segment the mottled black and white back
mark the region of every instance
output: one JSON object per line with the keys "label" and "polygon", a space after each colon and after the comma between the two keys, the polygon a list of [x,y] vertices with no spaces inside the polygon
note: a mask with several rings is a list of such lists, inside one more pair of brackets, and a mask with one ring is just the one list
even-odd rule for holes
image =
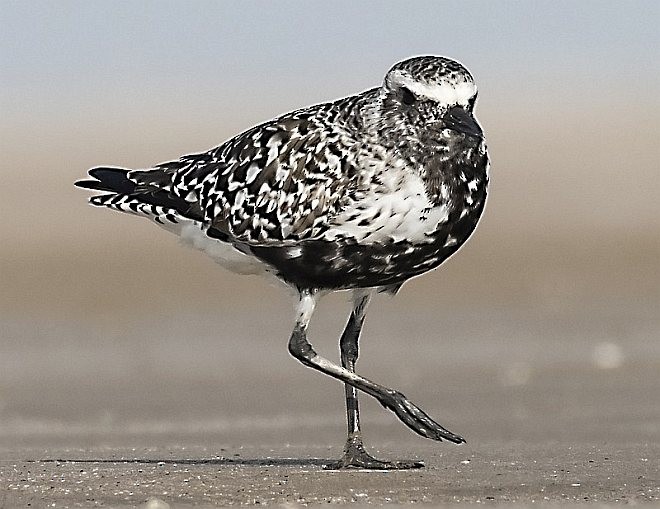
{"label": "mottled black and white back", "polygon": [[90,199],[92,204],[147,217],[183,238],[184,242],[202,250],[229,269],[241,273],[270,272],[297,288],[341,289],[363,287],[397,287],[407,279],[436,267],[465,242],[477,224],[486,200],[488,157],[481,129],[473,115],[477,92],[472,75],[460,64],[444,57],[416,57],[396,64],[387,74],[382,85],[360,94],[294,111],[255,127],[206,152],[186,156],[141,171],[106,167],[89,170],[96,180],[77,182],[80,186],[105,192]]}
{"label": "mottled black and white back", "polygon": [[[232,271],[244,274],[272,274],[299,293],[296,324],[289,343],[289,351],[304,364],[346,383],[349,434],[344,456],[335,467],[408,468],[420,466],[419,462],[383,462],[370,457],[362,447],[356,390],[361,390],[376,398],[417,433],[428,438],[462,443],[463,439],[442,427],[398,392],[376,384],[354,373],[358,339],[371,293],[378,290],[394,293],[407,280],[437,267],[463,245],[474,230],[485,206],[489,160],[482,130],[473,114],[478,92],[471,74],[459,63],[445,57],[425,56],[401,61],[388,71],[381,86],[352,96],[296,110],[252,128],[210,150],[137,171],[104,166],[90,170],[91,179],[75,183],[79,186],[101,192],[90,199],[91,204],[149,218]],[[305,334],[318,297],[327,291],[353,289],[355,306],[341,339],[342,367],[316,355]]]}

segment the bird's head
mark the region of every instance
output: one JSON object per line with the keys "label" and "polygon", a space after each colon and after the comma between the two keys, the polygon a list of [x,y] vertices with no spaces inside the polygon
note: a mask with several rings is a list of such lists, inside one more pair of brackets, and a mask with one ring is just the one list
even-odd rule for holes
{"label": "bird's head", "polygon": [[477,89],[471,74],[462,64],[448,58],[432,56],[422,56],[408,59],[395,64],[387,73],[379,92],[380,104],[380,113],[384,121],[393,129],[413,136],[421,132],[441,132],[447,130],[478,140],[483,137],[482,130],[473,115],[477,97]]}

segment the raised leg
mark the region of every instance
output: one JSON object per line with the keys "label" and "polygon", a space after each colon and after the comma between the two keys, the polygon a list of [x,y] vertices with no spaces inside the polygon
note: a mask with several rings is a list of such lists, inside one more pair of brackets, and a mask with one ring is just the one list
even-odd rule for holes
{"label": "raised leg", "polygon": [[[436,422],[399,392],[380,385],[356,374],[354,368],[358,353],[358,339],[369,298],[366,294],[359,295],[340,343],[342,350],[342,367],[337,365],[318,355],[308,341],[306,332],[317,301],[317,293],[312,291],[305,291],[301,293],[296,322],[289,343],[289,352],[305,365],[333,377],[347,384],[346,394],[347,398],[347,412],[349,431],[346,457],[355,452],[358,456],[367,455],[362,445],[359,423],[359,411],[355,389],[360,390],[374,397],[385,407],[393,411],[401,421],[414,431],[424,437],[440,441],[444,439],[456,443],[464,442],[463,438],[450,432]],[[386,462],[379,462],[380,466],[364,467],[369,468],[409,468],[420,465],[403,462],[399,465],[392,463],[386,466]]]}

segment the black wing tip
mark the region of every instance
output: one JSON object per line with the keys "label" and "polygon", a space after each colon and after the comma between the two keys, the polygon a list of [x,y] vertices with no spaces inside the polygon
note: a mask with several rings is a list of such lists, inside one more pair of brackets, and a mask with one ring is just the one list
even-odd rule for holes
{"label": "black wing tip", "polygon": [[75,182],[74,181],[74,186],[81,188],[95,190],[104,190],[105,188],[101,182],[97,180],[80,180]]}
{"label": "black wing tip", "polygon": [[129,180],[127,175],[130,170],[124,168],[112,167],[95,167],[88,171],[89,176],[97,180],[80,180],[73,183],[76,187],[100,191],[105,191],[117,193],[125,193],[132,192],[135,188],[135,183]]}
{"label": "black wing tip", "polygon": [[92,168],[88,171],[89,175],[99,180],[103,180],[109,178],[126,177],[129,171],[128,169],[124,168],[108,166],[101,166]]}

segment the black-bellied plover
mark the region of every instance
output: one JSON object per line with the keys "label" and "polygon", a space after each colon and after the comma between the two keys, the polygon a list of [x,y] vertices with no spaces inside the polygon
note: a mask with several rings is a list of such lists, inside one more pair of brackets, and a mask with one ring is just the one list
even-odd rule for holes
{"label": "black-bellied plover", "polygon": [[[405,281],[435,268],[460,248],[476,227],[485,205],[489,162],[483,132],[474,115],[477,90],[472,76],[462,64],[444,57],[422,56],[399,62],[388,71],[381,86],[341,99],[296,110],[250,129],[208,151],[138,170],[99,166],[88,171],[93,180],[77,181],[78,186],[103,192],[90,198],[91,204],[150,218],[232,271],[244,274],[272,274],[298,293],[295,325],[287,348],[302,363],[345,383],[348,433],[343,457],[331,467],[388,468],[411,468],[423,465],[414,461],[379,461],[368,454],[362,445],[357,390],[373,396],[415,432],[427,438],[462,443],[464,439],[441,426],[398,391],[381,386],[355,373],[359,337],[368,304],[374,292],[396,293]],[[318,355],[307,339],[307,328],[320,295],[337,290],[353,291],[353,308],[340,340],[341,366]]]}

